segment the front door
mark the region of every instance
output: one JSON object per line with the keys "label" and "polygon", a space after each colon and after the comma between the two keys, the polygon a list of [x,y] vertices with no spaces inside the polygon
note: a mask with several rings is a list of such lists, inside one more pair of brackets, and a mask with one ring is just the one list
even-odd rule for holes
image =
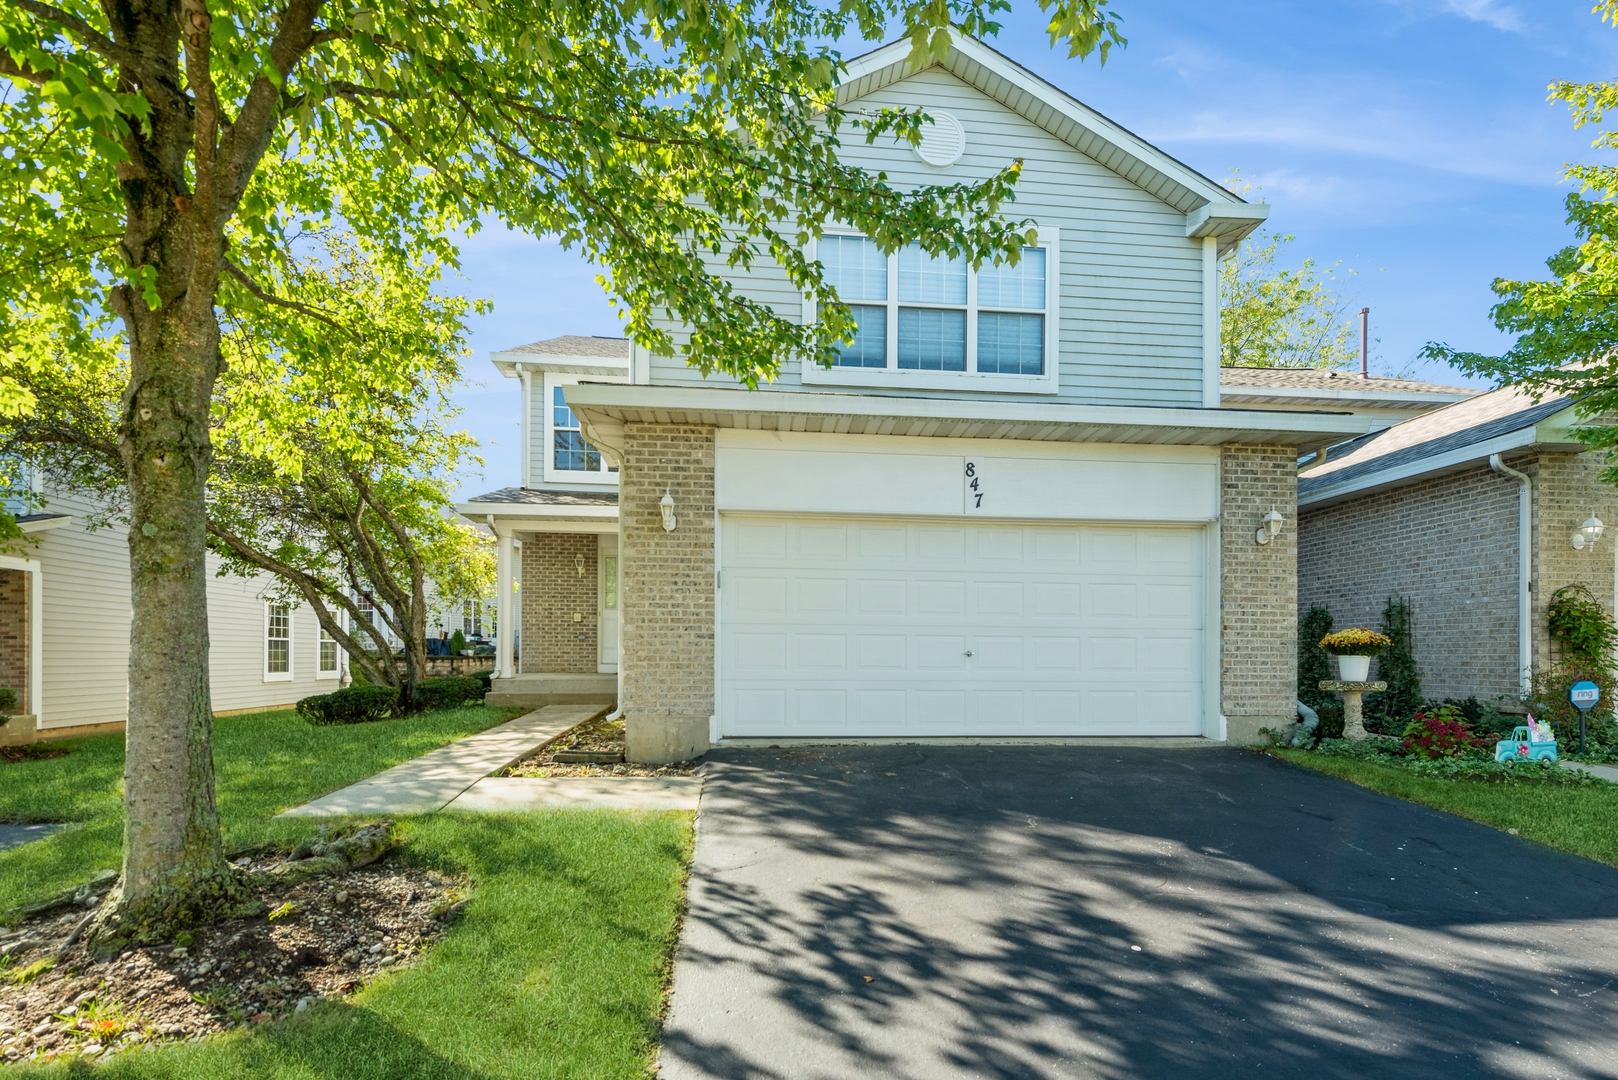
{"label": "front door", "polygon": [[616,534],[599,534],[598,539],[598,581],[599,671],[604,672],[616,672],[618,668],[620,627],[619,612],[618,541]]}

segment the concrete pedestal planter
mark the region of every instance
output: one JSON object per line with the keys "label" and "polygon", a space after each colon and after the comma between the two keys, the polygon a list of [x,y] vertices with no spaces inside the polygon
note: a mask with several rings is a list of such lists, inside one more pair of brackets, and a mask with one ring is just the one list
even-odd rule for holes
{"label": "concrete pedestal planter", "polygon": [[1340,679],[1346,682],[1363,682],[1368,680],[1371,657],[1358,655],[1337,655],[1337,659]]}

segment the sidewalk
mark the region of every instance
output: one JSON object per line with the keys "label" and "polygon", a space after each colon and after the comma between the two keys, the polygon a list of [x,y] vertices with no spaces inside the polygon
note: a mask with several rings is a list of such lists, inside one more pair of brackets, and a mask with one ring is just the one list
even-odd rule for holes
{"label": "sidewalk", "polygon": [[592,704],[547,706],[394,767],[369,778],[280,814],[289,817],[427,813],[442,809],[483,778],[511,764],[568,729],[605,713],[610,706]]}
{"label": "sidewalk", "polygon": [[1567,769],[1586,772],[1609,782],[1618,783],[1618,767],[1565,760],[1557,760],[1560,766]]}

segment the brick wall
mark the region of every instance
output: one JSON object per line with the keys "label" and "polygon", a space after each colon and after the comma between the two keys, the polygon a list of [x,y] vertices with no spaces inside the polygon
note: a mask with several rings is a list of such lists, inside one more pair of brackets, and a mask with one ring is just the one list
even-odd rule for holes
{"label": "brick wall", "polygon": [[[682,746],[706,746],[708,717],[714,713],[715,544],[714,437],[713,429],[673,425],[630,424],[626,427],[620,485],[622,568],[622,698],[631,758],[690,756]],[[659,503],[666,490],[674,497],[677,529],[664,531]]]}
{"label": "brick wall", "polygon": [[[1615,545],[1618,541],[1618,490],[1599,481],[1603,465],[1598,453],[1562,454],[1543,453],[1527,467],[1508,460],[1508,464],[1534,476],[1534,503],[1535,577],[1533,590],[1534,666],[1543,671],[1554,658],[1546,624],[1548,607],[1555,590],[1571,583],[1585,583],[1597,600],[1611,612],[1614,600]],[[1573,549],[1570,536],[1592,512],[1610,527],[1593,551]]]}
{"label": "brick wall", "polygon": [[[1336,628],[1362,626],[1377,629],[1389,595],[1408,597],[1411,606],[1413,648],[1425,694],[1432,697],[1515,696],[1518,684],[1518,484],[1484,466],[1300,513],[1299,615],[1318,603],[1330,609]],[[1524,471],[1530,462],[1507,462]]]}
{"label": "brick wall", "polygon": [[[1232,445],[1223,449],[1221,469],[1222,495],[1221,521],[1222,711],[1228,720],[1227,735],[1233,742],[1257,742],[1259,728],[1289,722],[1296,714],[1296,621],[1297,573],[1296,451],[1288,446]],[[1279,536],[1263,547],[1255,542],[1255,530],[1273,506],[1287,521]]]}
{"label": "brick wall", "polygon": [[32,704],[27,698],[29,663],[29,600],[28,593],[29,573],[16,570],[0,570],[0,687],[13,688],[17,694],[17,712],[26,714],[32,712]]}
{"label": "brick wall", "polygon": [[521,668],[524,673],[593,673],[599,670],[598,637],[598,613],[597,536],[585,533],[536,533],[523,536],[521,588],[522,619]]}

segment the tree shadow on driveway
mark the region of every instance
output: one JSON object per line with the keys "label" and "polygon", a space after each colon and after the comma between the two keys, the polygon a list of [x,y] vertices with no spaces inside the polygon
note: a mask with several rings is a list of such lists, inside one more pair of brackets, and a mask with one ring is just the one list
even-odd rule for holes
{"label": "tree shadow on driveway", "polygon": [[708,767],[687,921],[662,1052],[663,1078],[981,1077],[1618,1075],[1618,870],[1520,840],[1486,827],[1241,751],[1074,747],[890,747],[717,752]]}

